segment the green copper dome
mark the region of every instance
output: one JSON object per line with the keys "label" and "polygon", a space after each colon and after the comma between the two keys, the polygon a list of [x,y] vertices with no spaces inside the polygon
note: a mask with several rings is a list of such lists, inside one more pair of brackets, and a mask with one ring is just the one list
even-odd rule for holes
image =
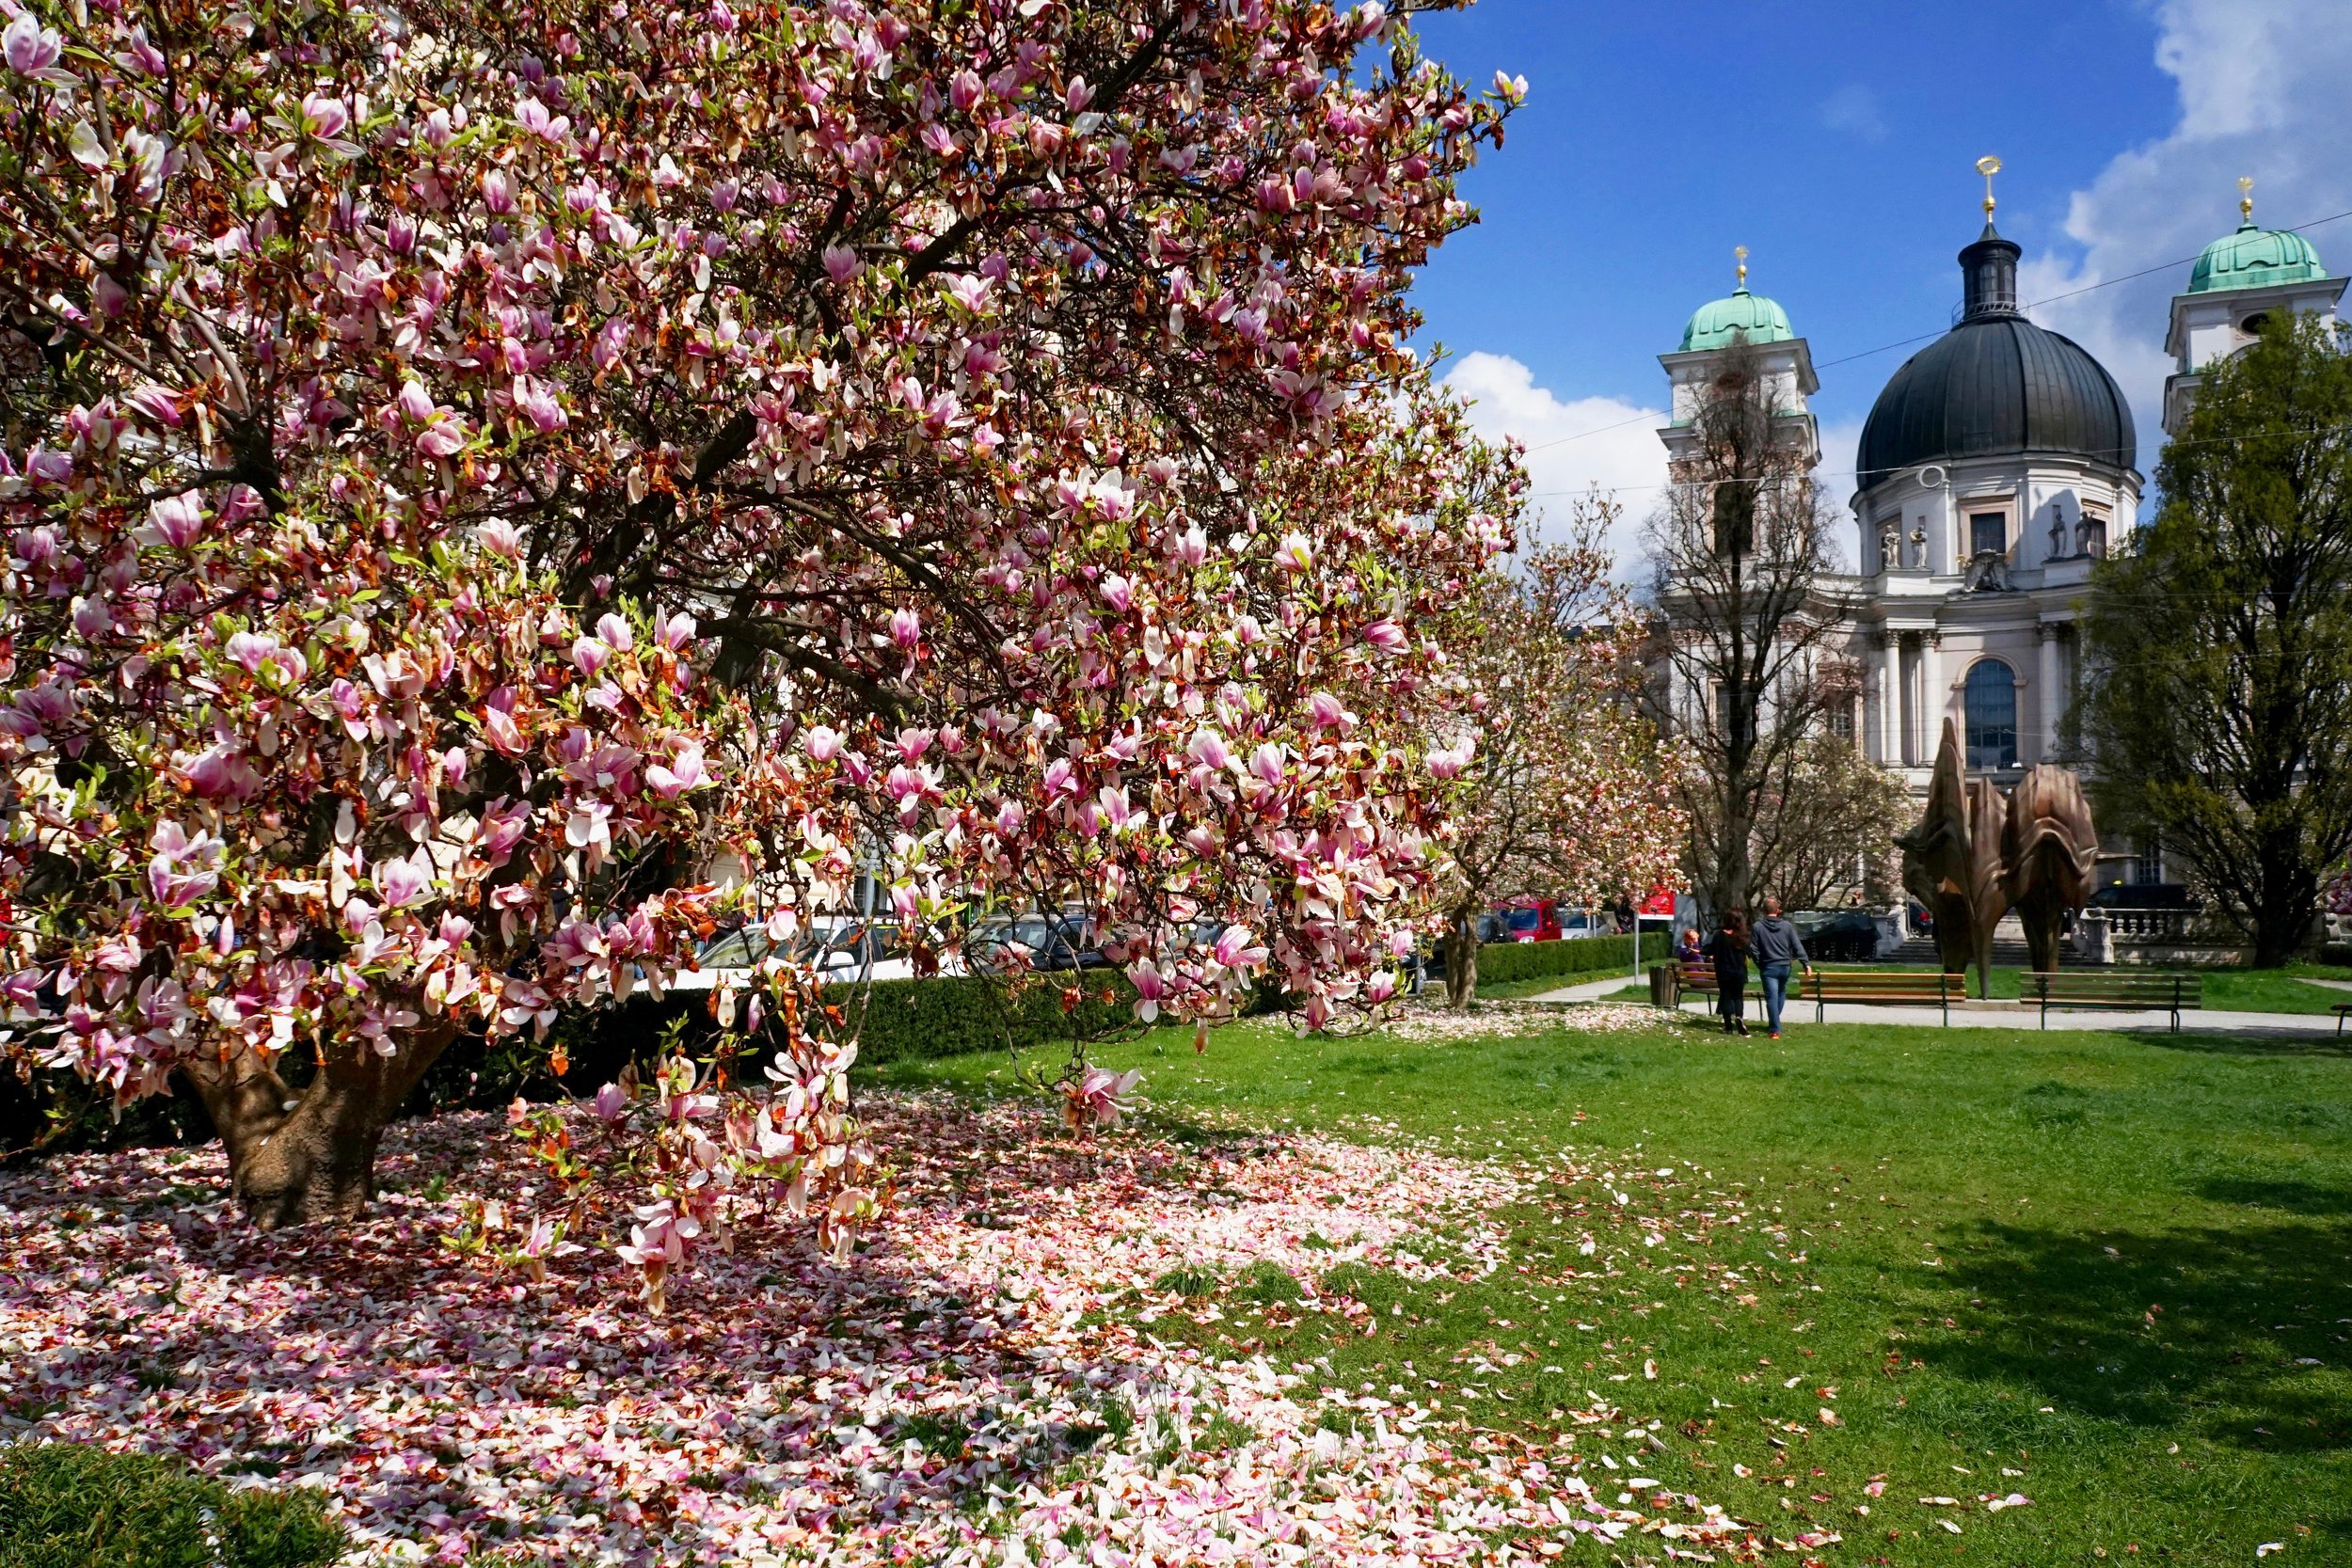
{"label": "green copper dome", "polygon": [[2237,230],[2208,245],[2194,264],[2188,292],[2194,293],[2327,279],[2328,276],[2311,244],[2297,233],[2257,228],[2249,218]]}
{"label": "green copper dome", "polygon": [[1769,297],[1754,294],[1742,287],[1729,296],[1704,305],[1690,318],[1680,343],[1681,352],[1725,349],[1740,336],[1754,346],[1790,341],[1796,336],[1782,307]]}

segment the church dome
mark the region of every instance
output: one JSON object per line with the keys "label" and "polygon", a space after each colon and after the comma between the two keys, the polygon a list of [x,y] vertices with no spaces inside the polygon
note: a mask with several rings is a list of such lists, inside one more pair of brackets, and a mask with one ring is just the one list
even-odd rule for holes
{"label": "church dome", "polygon": [[2015,304],[2015,264],[2020,248],[1987,226],[1981,238],[1960,254],[1967,288],[1963,318],[1947,334],[1900,366],[1880,394],[1863,429],[1858,456],[1858,486],[1863,489],[1927,463],[2013,454],[2056,454],[2084,458],[2124,471],[2136,462],[2136,429],[2129,404],[2111,375],[2082,347],[2025,319]]}
{"label": "church dome", "polygon": [[2194,264],[2187,292],[2194,293],[2327,279],[2328,275],[2312,245],[2298,233],[2257,228],[2249,217],[2237,230],[2208,245]]}
{"label": "church dome", "polygon": [[1704,304],[1689,320],[1678,349],[1683,352],[1718,350],[1728,347],[1740,337],[1753,346],[1791,341],[1795,336],[1787,313],[1777,302],[1741,287],[1729,296]]}

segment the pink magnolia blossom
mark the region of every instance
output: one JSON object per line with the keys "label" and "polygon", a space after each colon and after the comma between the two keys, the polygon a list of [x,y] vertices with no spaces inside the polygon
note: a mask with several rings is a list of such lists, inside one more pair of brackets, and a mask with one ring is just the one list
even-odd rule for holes
{"label": "pink magnolia blossom", "polygon": [[417,901],[432,884],[434,873],[429,855],[421,847],[408,856],[378,863],[373,875],[374,883],[389,908],[404,908]]}
{"label": "pink magnolia blossom", "polygon": [[178,549],[184,549],[194,543],[205,525],[202,505],[197,492],[191,491],[151,503],[148,513],[148,528],[154,541]]}
{"label": "pink magnolia blossom", "polygon": [[690,743],[681,748],[671,764],[653,764],[646,770],[647,781],[662,800],[673,800],[689,791],[700,788],[713,782],[706,769],[704,755],[700,746]]}
{"label": "pink magnolia blossom", "polygon": [[29,76],[38,75],[55,65],[61,53],[61,41],[56,30],[42,27],[33,10],[25,9],[17,13],[5,31],[5,53],[9,67],[18,73]]}
{"label": "pink magnolia blossom", "polygon": [[1138,1069],[1117,1074],[1102,1068],[1089,1068],[1065,1088],[1065,1119],[1074,1131],[1090,1125],[1103,1129],[1116,1128],[1122,1117],[1134,1109],[1131,1096],[1143,1076]]}

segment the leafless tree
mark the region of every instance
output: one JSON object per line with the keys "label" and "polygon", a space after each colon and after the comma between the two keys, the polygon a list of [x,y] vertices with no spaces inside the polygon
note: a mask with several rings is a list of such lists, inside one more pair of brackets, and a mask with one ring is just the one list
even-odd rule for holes
{"label": "leafless tree", "polygon": [[1576,504],[1568,544],[1532,550],[1511,574],[1498,574],[1485,584],[1479,618],[1486,633],[1460,655],[1463,674],[1482,695],[1477,712],[1451,734],[1462,791],[1447,846],[1452,891],[1444,906],[1448,1001],[1467,1007],[1476,994],[1479,916],[1502,898],[1597,899],[1621,889],[1645,890],[1670,874],[1681,831],[1669,781],[1675,768],[1641,703],[1640,629],[1603,546],[1615,509],[1597,497]]}
{"label": "leafless tree", "polygon": [[1891,901],[1899,881],[1893,834],[1908,825],[1911,799],[1899,777],[1869,761],[1852,740],[1841,735],[1820,734],[1788,750],[1784,766],[1762,795],[1752,840],[1752,882],[1756,889],[1775,895],[1790,909],[1827,907],[1856,887],[1873,905]]}
{"label": "leafless tree", "polygon": [[1801,415],[1783,407],[1755,351],[1742,345],[1726,354],[1698,401],[1672,469],[1673,485],[1643,530],[1657,626],[1651,696],[1662,726],[1686,743],[1681,800],[1690,824],[1686,867],[1700,901],[1711,911],[1748,905],[1770,861],[1786,862],[1786,833],[1774,816],[1786,810],[1803,750],[1842,704],[1851,710],[1856,676],[1842,654],[1848,608],[1831,535],[1837,513],[1813,476],[1817,456]]}

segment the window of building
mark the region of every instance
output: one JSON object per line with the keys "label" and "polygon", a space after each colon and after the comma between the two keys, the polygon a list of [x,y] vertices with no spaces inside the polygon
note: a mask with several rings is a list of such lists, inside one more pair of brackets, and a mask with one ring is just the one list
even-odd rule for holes
{"label": "window of building", "polygon": [[1831,706],[1827,714],[1827,728],[1830,735],[1838,738],[1850,741],[1854,737],[1856,728],[1853,705],[1849,702],[1840,702]]}
{"label": "window of building", "polygon": [[1990,553],[2005,554],[2008,547],[2006,531],[2007,516],[2003,512],[1971,514],[1969,519],[1970,550],[1972,555]]}
{"label": "window of building", "polygon": [[1995,769],[2015,767],[2017,758],[2015,675],[2007,664],[1997,659],[1988,658],[1978,661],[1969,671],[1964,688],[1966,764],[1970,768]]}
{"label": "window of building", "polygon": [[1746,715],[1735,713],[1731,689],[1719,685],[1715,689],[1715,715],[1717,730],[1726,743],[1752,740],[1754,736],[1749,732],[1754,719],[1753,707]]}
{"label": "window of building", "polygon": [[2133,884],[2142,886],[2164,882],[2163,852],[2160,841],[2153,835],[2138,841],[2131,866],[2130,879]]}

